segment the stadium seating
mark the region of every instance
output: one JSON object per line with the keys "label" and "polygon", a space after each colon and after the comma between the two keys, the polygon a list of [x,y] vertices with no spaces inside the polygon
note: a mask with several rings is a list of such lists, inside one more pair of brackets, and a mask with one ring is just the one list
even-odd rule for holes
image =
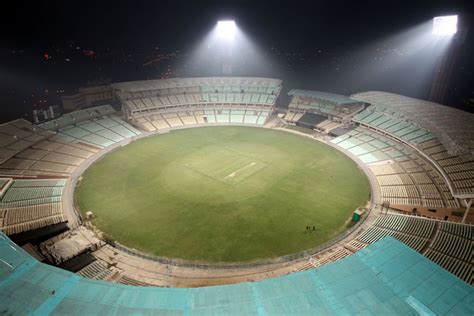
{"label": "stadium seating", "polygon": [[387,93],[370,91],[356,94],[351,97],[371,104],[371,106],[354,117],[353,121],[385,133],[398,140],[416,148],[430,157],[431,161],[438,170],[442,170],[444,176],[450,187],[451,193],[456,196],[474,195],[474,153],[472,149],[473,130],[469,123],[473,119],[471,114],[441,105],[425,101]]}
{"label": "stadium seating", "polygon": [[438,230],[436,236],[425,253],[427,257],[455,275],[473,285],[474,279],[472,263],[473,259],[474,243],[474,226],[456,224],[458,223],[441,222]]}
{"label": "stadium seating", "polygon": [[371,244],[387,236],[391,236],[401,241],[457,276],[469,284],[473,284],[474,280],[472,273],[472,256],[474,248],[474,226],[449,222],[443,222],[427,218],[398,214],[381,214],[373,224],[366,230],[356,237],[356,241],[359,241],[365,244]]}
{"label": "stadium seating", "polygon": [[435,135],[422,128],[415,125],[400,118],[389,115],[396,115],[396,113],[389,114],[384,112],[377,112],[377,110],[371,109],[362,112],[354,117],[354,121],[363,125],[369,126],[390,134],[392,136],[419,148],[433,159],[446,173],[449,179],[454,184],[454,193],[465,194],[473,193],[474,183],[474,176],[472,173],[474,170],[474,161],[469,158],[464,158],[454,155],[450,155]]}
{"label": "stadium seating", "polygon": [[382,197],[382,201],[387,201],[395,205],[416,205],[434,208],[456,208],[460,205],[451,195],[443,176],[436,171],[413,149],[397,142],[375,131],[360,126],[341,136],[331,139],[332,143],[346,150],[353,155],[359,158],[363,163],[367,164],[376,177],[379,184]]}
{"label": "stadium seating", "polygon": [[227,78],[211,77],[209,78],[192,78],[142,81],[127,82],[112,84],[118,96],[123,102],[125,112],[129,114],[136,114],[136,112],[141,112],[159,108],[165,108],[173,106],[189,106],[213,104],[243,104],[264,105],[273,106],[281,89],[281,80],[262,78]]}
{"label": "stadium seating", "polygon": [[112,117],[107,117],[96,120],[91,120],[87,119],[74,126],[68,126],[59,130],[57,136],[62,142],[69,143],[84,143],[101,148],[107,147],[126,138],[132,137],[140,134],[139,131],[127,123],[117,117],[111,116]]}
{"label": "stadium seating", "polygon": [[149,286],[149,284],[130,278],[126,276],[121,276],[121,277],[118,282],[118,283],[126,285],[139,286]]}
{"label": "stadium seating", "polygon": [[97,280],[104,280],[108,278],[112,273],[112,271],[108,269],[100,261],[96,260],[77,272],[77,274],[85,278],[87,278]]}
{"label": "stadium seating", "polygon": [[43,140],[52,135],[52,133],[43,129],[43,128],[36,126],[29,122],[23,119],[18,119],[0,125],[0,165],[16,154],[42,140]]}
{"label": "stadium seating", "polygon": [[5,234],[15,234],[30,230],[55,224],[66,221],[62,211],[61,199],[63,190],[66,181],[62,179],[60,180],[14,180],[0,201],[1,229]]}
{"label": "stadium seating", "polygon": [[0,167],[1,172],[6,172],[10,171],[17,174],[38,175],[38,174],[60,176],[67,176],[78,165],[99,149],[93,149],[89,146],[85,146],[78,144],[66,144],[62,142],[54,141],[52,138],[38,143],[36,145],[21,152]]}
{"label": "stadium seating", "polygon": [[51,120],[41,124],[39,124],[40,127],[47,130],[56,130],[66,126],[69,126],[80,122],[98,117],[106,116],[112,114],[116,112],[110,105],[101,106],[72,112],[64,115],[57,119]]}
{"label": "stadium seating", "polygon": [[255,105],[253,106],[225,107],[205,107],[195,106],[189,110],[189,108],[184,112],[180,109],[175,110],[171,109],[165,110],[151,114],[140,113],[132,118],[133,123],[148,132],[186,126],[194,126],[206,124],[241,124],[264,125],[270,115],[270,111]]}
{"label": "stadium seating", "polygon": [[112,85],[122,103],[122,110],[133,124],[148,132],[205,124],[245,124],[264,125],[272,111],[281,89],[281,81],[276,79],[258,78],[190,78],[188,79],[175,79],[140,81],[120,83]]}
{"label": "stadium seating", "polygon": [[453,186],[454,191],[459,194],[474,194],[474,160],[471,158],[467,158],[449,154],[443,145],[438,140],[432,140],[430,141],[425,141],[418,144],[421,149],[430,156],[441,169],[443,169]]}
{"label": "stadium seating", "polygon": [[70,174],[89,157],[103,148],[107,147],[121,141],[141,134],[141,132],[115,115],[115,110],[108,105],[69,113],[58,119],[40,125],[56,132],[46,132],[49,136],[38,140],[27,148],[14,154],[14,157],[9,159],[0,165],[0,173],[16,175],[40,176],[57,176],[64,177]]}
{"label": "stadium seating", "polygon": [[[396,226],[394,222],[386,226],[388,227],[378,226],[381,224],[376,222],[376,223],[364,232],[359,236],[357,238],[358,240],[363,242],[369,244],[373,243],[387,236],[391,236],[401,241],[416,250],[420,252],[425,248],[429,241],[429,239],[418,236],[411,231],[407,232],[399,230],[401,226]],[[405,230],[404,225],[409,225],[405,222],[407,219],[401,217],[403,222],[402,229]]]}

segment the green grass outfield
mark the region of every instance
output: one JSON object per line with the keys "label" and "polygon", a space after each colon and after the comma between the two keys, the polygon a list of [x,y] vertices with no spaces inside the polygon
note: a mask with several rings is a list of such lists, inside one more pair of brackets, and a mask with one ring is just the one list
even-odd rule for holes
{"label": "green grass outfield", "polygon": [[[350,158],[326,145],[310,139],[285,132],[251,127],[207,127],[173,131],[168,134],[154,136],[136,141],[107,155],[88,169],[76,189],[75,200],[82,212],[91,211],[97,216],[92,223],[121,244],[159,256],[211,262],[235,262],[277,257],[314,247],[329,240],[346,229],[348,220],[356,207],[366,204],[370,194],[369,182],[364,174]],[[306,225],[316,226],[316,231],[306,232]]]}

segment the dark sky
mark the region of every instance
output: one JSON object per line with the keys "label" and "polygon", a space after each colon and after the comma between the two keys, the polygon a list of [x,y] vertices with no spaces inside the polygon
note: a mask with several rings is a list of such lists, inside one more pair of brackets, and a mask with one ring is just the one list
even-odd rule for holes
{"label": "dark sky", "polygon": [[[43,54],[72,45],[97,51],[119,51],[123,54],[147,54],[156,47],[164,53],[178,50],[183,53],[190,51],[215,24],[217,20],[227,17],[235,19],[241,29],[264,51],[271,51],[272,47],[285,52],[292,51],[310,55],[319,49],[327,54],[327,59],[321,59],[318,66],[308,66],[307,62],[276,74],[290,85],[296,85],[300,88],[311,88],[349,94],[360,89],[382,89],[419,97],[425,97],[426,91],[418,94],[405,83],[401,74],[386,79],[390,86],[384,86],[379,79],[369,82],[366,86],[353,84],[351,75],[343,73],[325,74],[321,63],[331,63],[335,60],[346,60],[346,65],[352,60],[351,54],[360,48],[429,20],[434,16],[456,13],[461,13],[472,18],[472,1],[304,1],[195,1],[191,0],[159,1],[71,1],[25,1],[17,0],[3,3],[0,12],[1,27],[0,56],[0,104],[2,112],[14,116],[21,115],[29,110],[31,101],[22,96],[37,90],[73,89],[98,77],[111,77],[111,81],[145,79],[151,76],[134,64],[130,66],[114,65],[115,72],[104,71],[109,67],[97,60],[92,63],[80,62],[61,63],[55,60],[46,62],[42,59]],[[459,105],[461,99],[472,97],[472,84],[466,81],[473,79],[473,45],[471,36],[462,53],[460,75],[453,87],[459,93],[449,102]],[[310,80],[317,72],[319,80]]]}
{"label": "dark sky", "polygon": [[143,47],[155,42],[169,49],[184,48],[192,41],[208,31],[217,20],[223,17],[233,17],[246,32],[250,32],[261,43],[286,47],[296,46],[302,49],[323,45],[329,48],[358,44],[419,23],[437,15],[461,12],[470,12],[472,8],[468,1],[296,1],[193,1],[189,0],[159,1],[106,1],[18,1],[8,1],[9,10],[2,10],[2,41],[14,47],[39,48],[61,41],[75,40],[91,45]]}

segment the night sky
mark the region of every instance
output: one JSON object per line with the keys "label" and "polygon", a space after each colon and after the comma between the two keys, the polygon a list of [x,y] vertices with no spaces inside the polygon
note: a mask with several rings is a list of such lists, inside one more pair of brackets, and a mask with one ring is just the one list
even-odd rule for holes
{"label": "night sky", "polygon": [[[434,16],[460,13],[472,19],[473,8],[469,1],[460,2],[452,1],[307,1],[116,1],[10,1],[1,9],[2,35],[0,46],[0,103],[3,121],[25,114],[43,98],[47,104],[59,103],[58,94],[70,92],[81,86],[94,83],[191,75],[214,75],[210,73],[191,73],[182,66],[184,58],[214,26],[217,20],[224,18],[235,19],[239,27],[273,63],[259,74],[242,68],[236,75],[277,76],[285,81],[285,88],[308,88],[348,94],[361,90],[376,89],[405,94],[426,99],[428,83],[415,89],[404,80],[404,73],[412,66],[408,60],[385,78],[358,82],[357,78],[364,77],[360,51],[362,47],[376,47],[377,42],[429,20]],[[446,103],[450,105],[470,109],[465,103],[473,96],[473,32],[472,27],[462,47],[454,70],[450,96]]]}

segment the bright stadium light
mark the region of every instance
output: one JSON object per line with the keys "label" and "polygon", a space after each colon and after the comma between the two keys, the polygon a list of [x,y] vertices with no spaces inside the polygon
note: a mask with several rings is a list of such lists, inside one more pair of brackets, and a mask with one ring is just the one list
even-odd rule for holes
{"label": "bright stadium light", "polygon": [[452,15],[450,16],[446,16],[434,17],[433,20],[433,25],[432,34],[439,36],[444,36],[453,35],[457,32],[457,28],[458,16],[456,15]]}
{"label": "bright stadium light", "polygon": [[251,35],[244,32],[245,27],[231,16],[219,17],[221,18],[211,22],[212,27],[206,35],[196,43],[189,56],[183,63],[187,69],[185,73],[190,76],[196,76],[204,74],[229,76],[232,75],[247,75],[251,74],[260,75],[276,68],[275,67],[268,55],[263,53],[257,44],[252,39]]}
{"label": "bright stadium light", "polygon": [[221,21],[218,21],[217,26],[217,33],[219,37],[227,39],[232,39],[234,36],[236,32],[236,26],[235,21],[229,20],[225,20]]}

